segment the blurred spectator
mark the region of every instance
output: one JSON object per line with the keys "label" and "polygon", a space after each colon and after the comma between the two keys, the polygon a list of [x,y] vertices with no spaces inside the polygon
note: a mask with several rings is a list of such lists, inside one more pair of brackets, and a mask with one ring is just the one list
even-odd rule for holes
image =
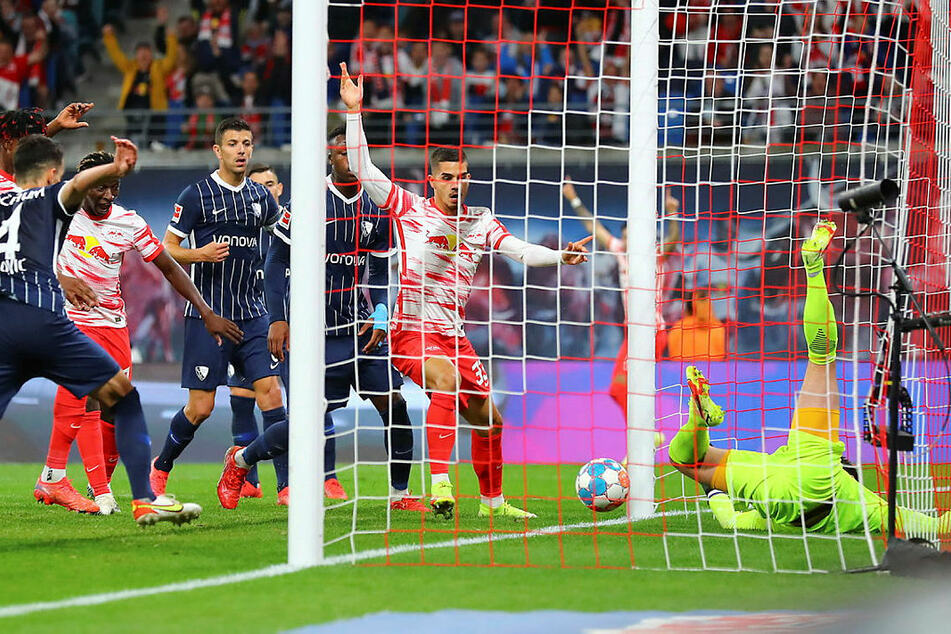
{"label": "blurred spectator", "polygon": [[400,115],[400,120],[405,127],[402,142],[413,145],[421,145],[425,138],[426,109],[428,101],[429,69],[428,43],[421,41],[414,41],[407,47],[400,47],[397,62],[397,75],[403,106],[407,110]]}
{"label": "blurred spectator", "polygon": [[[263,103],[275,108],[289,108],[291,104],[291,74],[290,43],[288,35],[281,29],[275,32],[271,47],[271,55],[265,64],[259,69],[258,74],[262,84]],[[290,118],[288,113],[276,112],[270,116],[271,144],[280,147],[290,142]]]}
{"label": "blurred spectator", "polygon": [[497,133],[498,143],[513,145],[524,145],[528,139],[528,112],[529,108],[528,91],[527,81],[514,77],[509,77],[505,83],[504,98],[500,104],[498,118]]}
{"label": "blurred spectator", "polygon": [[243,76],[240,98],[236,100],[234,105],[238,107],[238,115],[250,124],[255,139],[264,139],[264,117],[258,110],[265,105],[261,101],[260,84],[258,76],[254,71],[246,71]]}
{"label": "blurred spectator", "polygon": [[239,19],[237,7],[229,6],[229,0],[208,0],[206,9],[200,18],[196,52],[197,64],[199,71],[217,74],[228,92],[233,94],[238,91],[232,76],[238,71],[240,60],[237,44]]}
{"label": "blurred spectator", "polygon": [[30,70],[32,66],[42,60],[45,55],[45,51],[35,51],[27,55],[15,55],[13,46],[10,41],[3,39],[0,43],[0,107],[6,110],[18,109],[21,104],[21,87],[30,76]]}
{"label": "blurred spectator", "polygon": [[75,79],[85,72],[79,52],[77,33],[78,25],[68,17],[67,13],[62,10],[60,0],[43,0],[40,10],[37,15],[47,36],[49,51],[47,66],[47,81],[53,98],[66,92],[76,93]]}
{"label": "blurred spectator", "polygon": [[492,140],[492,130],[494,119],[496,92],[498,77],[491,67],[488,53],[484,48],[480,47],[473,50],[469,58],[470,67],[466,72],[465,80],[466,96],[466,130],[467,142],[475,145],[479,145]]}
{"label": "blurred spectator", "polygon": [[43,108],[47,106],[49,91],[46,68],[43,63],[48,54],[49,50],[46,32],[40,19],[34,14],[27,14],[20,20],[20,32],[15,36],[14,54],[17,59],[23,59],[27,60],[28,91],[20,94],[20,105],[25,106],[37,106]]}
{"label": "blurred spectator", "polygon": [[685,315],[670,328],[667,339],[668,351],[668,359],[690,362],[695,361],[711,361],[724,360],[726,353],[726,328],[714,313],[707,289],[698,288],[693,291],[691,298],[685,304]]}
{"label": "blurred spectator", "polygon": [[[198,36],[198,24],[194,17],[190,15],[186,15],[178,18],[175,30],[175,36],[179,45],[180,51],[187,51],[193,53],[196,47]],[[167,28],[165,22],[161,21],[156,27],[153,36],[154,44],[157,51],[161,54],[166,54]],[[160,8],[157,12],[160,16],[164,9]]]}
{"label": "blurred spectator", "polygon": [[186,138],[186,149],[207,149],[214,143],[215,133],[219,118],[211,111],[215,105],[214,98],[211,90],[204,88],[196,92],[196,108],[200,111],[191,114],[184,125],[183,132]]}
{"label": "blurred spectator", "polygon": [[[630,107],[630,81],[623,77],[629,77],[629,61],[610,58],[605,61],[600,82],[591,84],[594,89],[591,99],[593,104],[597,106],[601,112],[601,124],[600,129],[602,141],[606,144],[626,145],[629,133]],[[600,100],[596,90],[600,86]]]}
{"label": "blurred spectator", "polygon": [[443,144],[458,144],[462,141],[458,124],[462,90],[462,83],[464,71],[461,61],[451,55],[452,50],[448,43],[437,41],[431,44],[431,73],[429,86],[430,130],[430,138],[432,142]]}
{"label": "blurred spectator", "polygon": [[[151,45],[147,42],[136,43],[134,56],[131,60],[121,50],[112,25],[107,25],[102,28],[103,40],[107,52],[115,65],[123,74],[123,84],[118,106],[120,110],[153,111],[151,112],[137,112],[126,117],[127,125],[127,134],[134,140],[144,145],[157,140],[160,136],[164,121],[156,112],[165,112],[168,108],[167,77],[172,74],[176,67],[178,55],[178,43],[174,34],[169,31],[166,40],[166,56],[158,59],[154,57]],[[167,21],[169,15],[164,10],[157,13],[157,18]]]}

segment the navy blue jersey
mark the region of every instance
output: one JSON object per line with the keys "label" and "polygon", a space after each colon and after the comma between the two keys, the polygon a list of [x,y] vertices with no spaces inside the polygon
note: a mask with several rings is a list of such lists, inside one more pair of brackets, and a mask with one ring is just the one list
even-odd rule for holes
{"label": "navy blue jersey", "polygon": [[0,195],[0,294],[29,305],[59,313],[64,312],[64,299],[55,273],[58,254],[75,210],[67,211],[59,199],[65,181],[48,187],[9,191]]}
{"label": "navy blue jersey", "polygon": [[[188,239],[192,249],[200,248],[214,241],[229,244],[229,256],[222,262],[200,262],[191,264],[191,277],[203,298],[217,314],[232,320],[245,320],[267,315],[260,273],[262,266],[262,246],[263,230],[278,221],[279,208],[267,188],[246,178],[240,186],[234,187],[224,182],[216,173],[183,190],[176,203],[168,230],[184,239]],[[188,302],[185,313],[186,317],[200,317],[196,309]]]}
{"label": "navy blue jersey", "polygon": [[[358,289],[359,280],[367,271],[370,295],[374,303],[380,302],[387,303],[389,256],[395,251],[390,216],[371,201],[364,189],[351,199],[344,197],[332,183],[328,183],[327,201],[326,300],[326,324],[328,334],[339,335],[350,334],[357,322],[368,318],[372,310],[365,294]],[[268,285],[275,290],[269,294],[269,307],[274,306],[271,320],[275,321],[282,308],[287,318],[287,299],[289,292],[289,254],[291,213],[286,208],[275,228],[271,247]],[[286,263],[284,280],[274,280],[280,262]]]}

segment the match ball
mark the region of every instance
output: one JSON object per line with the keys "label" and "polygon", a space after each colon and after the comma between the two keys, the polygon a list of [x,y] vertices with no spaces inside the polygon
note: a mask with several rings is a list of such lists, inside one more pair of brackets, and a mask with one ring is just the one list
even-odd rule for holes
{"label": "match ball", "polygon": [[630,480],[627,472],[621,464],[611,458],[598,458],[589,462],[582,467],[576,479],[576,490],[579,498],[585,506],[599,512],[608,512],[620,506],[626,501],[629,491]]}

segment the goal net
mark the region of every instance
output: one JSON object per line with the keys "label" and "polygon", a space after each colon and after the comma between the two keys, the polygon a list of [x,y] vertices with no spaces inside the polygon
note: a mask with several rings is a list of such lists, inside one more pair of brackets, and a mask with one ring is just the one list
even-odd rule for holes
{"label": "goal net", "polygon": [[[483,490],[472,463],[479,417],[468,411],[466,384],[456,398],[458,430],[449,465],[456,512],[448,519],[394,509],[391,483],[393,411],[352,394],[348,406],[332,413],[337,475],[349,499],[327,500],[322,536],[326,557],[369,563],[814,571],[875,564],[883,549],[880,526],[867,523],[854,532],[817,532],[767,522],[764,529],[724,528],[711,513],[701,486],[672,467],[667,445],[687,418],[686,366],[697,365],[709,379],[727,417],[710,435],[715,448],[771,452],[785,444],[807,359],[801,319],[807,284],[798,249],[820,217],[833,219],[840,227],[827,256],[827,270],[861,229],[854,216],[839,212],[835,197],[850,187],[888,177],[903,187],[897,206],[882,210],[880,228],[887,250],[908,267],[928,311],[947,310],[949,229],[941,117],[947,97],[947,37],[946,13],[915,2],[757,1],[575,2],[557,3],[499,3],[331,2],[329,8],[329,129],[344,122],[345,108],[338,99],[340,61],[364,79],[362,119],[372,161],[398,187],[430,197],[428,153],[435,145],[465,149],[472,177],[466,205],[489,208],[514,237],[558,249],[594,234],[587,263],[530,268],[486,247],[464,310],[465,333],[482,364],[456,352],[447,358],[485,383],[502,422],[503,494],[508,503],[538,515],[530,520],[480,516]],[[883,449],[865,441],[865,427],[885,424],[885,406],[876,400],[874,364],[888,344],[888,304],[881,298],[836,293],[887,291],[893,279],[880,243],[862,237],[843,258],[829,293],[839,321],[840,438],[862,484],[884,497],[887,463]],[[931,517],[947,508],[947,371],[933,341],[920,335],[903,342],[916,450],[902,456],[899,503]],[[575,494],[580,465],[598,457],[625,461],[632,481],[626,510],[595,514]],[[413,423],[414,445],[409,488],[429,502],[433,435],[427,427],[432,389],[407,381],[401,390]],[[429,258],[460,259],[472,244],[461,229],[431,237]],[[406,258],[396,257],[391,275],[391,301],[402,291],[396,283]],[[347,147],[352,169],[357,172],[358,148]],[[459,292],[459,276],[443,283]]]}

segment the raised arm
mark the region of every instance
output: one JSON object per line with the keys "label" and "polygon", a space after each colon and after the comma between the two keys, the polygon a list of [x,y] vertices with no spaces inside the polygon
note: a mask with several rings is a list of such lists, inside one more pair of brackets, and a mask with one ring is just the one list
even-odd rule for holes
{"label": "raised arm", "polygon": [[585,245],[592,240],[593,236],[589,236],[578,242],[569,242],[563,251],[559,251],[540,245],[529,243],[510,235],[506,235],[498,244],[497,250],[505,256],[526,266],[552,266],[561,263],[569,265],[579,264],[587,261],[587,250]]}
{"label": "raised arm", "polygon": [[577,194],[572,182],[567,177],[563,187],[563,195],[567,200],[577,215],[581,218],[588,231],[593,233],[596,238],[599,245],[606,250],[610,250],[610,246],[614,238],[610,231],[605,228],[603,224],[596,219],[591,211],[586,208]]}
{"label": "raised arm", "polygon": [[341,63],[341,80],[340,95],[348,110],[346,117],[346,140],[350,167],[375,204],[383,208],[387,202],[393,189],[393,183],[372,163],[362,124],[361,107],[363,92],[363,76],[358,77],[356,84],[349,75],[346,63]]}
{"label": "raised arm", "polygon": [[122,178],[134,168],[137,160],[137,148],[132,142],[126,139],[111,137],[116,146],[115,157],[113,163],[84,170],[78,173],[62,187],[60,194],[60,200],[65,210],[71,213],[79,208],[88,190],[101,185],[112,182]]}

